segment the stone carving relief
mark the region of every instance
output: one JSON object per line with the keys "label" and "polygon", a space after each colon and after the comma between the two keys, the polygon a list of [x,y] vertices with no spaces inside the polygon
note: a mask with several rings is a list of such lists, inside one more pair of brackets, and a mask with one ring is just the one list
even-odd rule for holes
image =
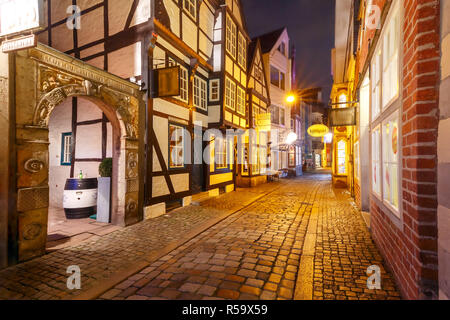
{"label": "stone carving relief", "polygon": [[129,152],[127,158],[127,178],[132,179],[137,178],[138,176],[138,156],[136,152]]}
{"label": "stone carving relief", "polygon": [[30,241],[35,239],[41,234],[42,230],[42,225],[38,223],[31,223],[33,224],[26,225],[22,234],[23,238]]}
{"label": "stone carving relief", "polygon": [[53,109],[69,97],[80,96],[94,97],[100,99],[113,108],[120,116],[126,128],[126,135],[130,138],[136,139],[138,136],[138,106],[133,104],[130,96],[108,87],[103,84],[96,83],[60,72],[43,65],[39,65],[39,71],[40,87],[39,102],[34,115],[34,125],[41,127],[47,127],[50,115]]}
{"label": "stone carving relief", "polygon": [[127,203],[126,208],[126,212],[127,216],[136,214],[138,209],[138,205],[137,203],[134,199],[130,198]]}
{"label": "stone carving relief", "polygon": [[25,171],[32,174],[39,173],[45,166],[44,162],[40,161],[42,160],[34,159],[30,159],[25,162],[24,167]]}

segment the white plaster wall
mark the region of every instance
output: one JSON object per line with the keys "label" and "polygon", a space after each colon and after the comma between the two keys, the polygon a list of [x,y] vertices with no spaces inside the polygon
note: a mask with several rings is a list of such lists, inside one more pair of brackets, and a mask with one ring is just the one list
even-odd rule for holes
{"label": "white plaster wall", "polygon": [[[66,179],[70,178],[70,166],[61,166],[61,155],[62,133],[72,132],[72,100],[68,98],[65,102],[55,108],[50,116],[49,127],[49,176],[50,198],[50,207],[57,208],[62,208],[63,195]],[[78,126],[77,130],[76,145],[76,159],[96,158],[102,159],[102,123],[83,126]],[[77,117],[78,122],[101,119],[102,113],[100,109],[92,102],[79,98],[78,103]],[[99,162],[75,162],[74,171],[75,178],[82,169],[85,178],[93,178],[99,176],[98,172]],[[107,157],[112,157],[112,127],[108,122],[107,129]]]}
{"label": "white plaster wall", "polygon": [[142,73],[141,64],[142,66],[141,42],[137,42],[137,43],[121,49],[117,50],[113,52],[108,55],[108,64],[109,62],[108,70],[109,72],[126,79],[137,76],[140,76]]}
{"label": "white plaster wall", "polygon": [[63,195],[66,179],[70,177],[70,166],[61,166],[61,145],[62,133],[71,132],[72,130],[71,124],[72,120],[72,99],[68,99],[64,102],[55,108],[50,116],[49,127],[49,169],[50,207],[58,208],[62,208],[63,204]]}

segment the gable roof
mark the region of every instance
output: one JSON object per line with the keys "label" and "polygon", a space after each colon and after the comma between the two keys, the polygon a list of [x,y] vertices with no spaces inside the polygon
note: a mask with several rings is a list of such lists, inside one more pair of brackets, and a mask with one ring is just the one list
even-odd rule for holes
{"label": "gable roof", "polygon": [[261,47],[261,43],[259,38],[257,38],[251,42],[248,49],[248,58],[247,60],[248,64],[247,73],[248,71],[247,84],[248,86],[248,81],[250,81],[252,70],[253,72],[253,65],[255,64],[255,60],[257,56],[258,52],[260,52],[260,61],[262,68],[262,74],[264,78],[265,90],[266,88],[268,104],[270,105],[271,98],[270,97],[270,92],[268,84],[266,71],[265,68],[265,64],[263,63],[262,56],[263,53]]}
{"label": "gable roof", "polygon": [[268,33],[261,35],[252,40],[260,39],[261,47],[263,53],[266,53],[271,51],[279,39],[286,28],[287,27],[283,27],[283,28],[278,29]]}

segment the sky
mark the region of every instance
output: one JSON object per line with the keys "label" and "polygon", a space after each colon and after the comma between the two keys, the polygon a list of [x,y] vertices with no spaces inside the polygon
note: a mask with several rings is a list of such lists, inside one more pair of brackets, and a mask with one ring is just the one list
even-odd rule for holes
{"label": "sky", "polygon": [[323,102],[328,102],[332,84],[331,67],[331,51],[334,46],[334,16],[335,0],[242,0],[249,33],[251,38],[286,26],[292,43],[296,46],[297,78],[301,87],[323,87]]}

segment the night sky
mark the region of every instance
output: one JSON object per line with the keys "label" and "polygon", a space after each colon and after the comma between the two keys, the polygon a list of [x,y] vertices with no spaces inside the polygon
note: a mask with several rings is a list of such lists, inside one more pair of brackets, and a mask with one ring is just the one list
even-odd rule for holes
{"label": "night sky", "polygon": [[335,0],[242,0],[248,29],[252,38],[279,28],[286,26],[292,43],[295,45],[297,52],[296,56],[297,64],[297,80],[301,87],[323,87],[323,102],[328,102],[332,84],[331,67],[331,50],[334,46],[334,16]]}

